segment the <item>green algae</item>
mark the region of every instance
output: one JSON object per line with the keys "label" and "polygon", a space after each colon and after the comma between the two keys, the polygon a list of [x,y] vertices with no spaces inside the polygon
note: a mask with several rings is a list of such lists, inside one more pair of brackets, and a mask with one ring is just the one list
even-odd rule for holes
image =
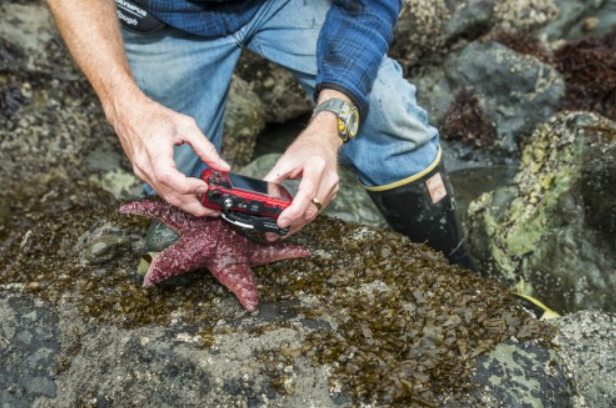
{"label": "green algae", "polygon": [[[552,333],[551,328],[534,320],[519,308],[505,288],[447,263],[444,257],[395,233],[350,225],[321,217],[305,229],[294,241],[311,249],[311,258],[291,260],[255,268],[262,303],[285,302],[292,306],[294,315],[303,320],[319,322],[299,347],[283,346],[262,355],[264,370],[270,377],[272,386],[282,393],[293,394],[293,380],[280,366],[292,365],[295,359],[308,358],[331,369],[330,385],[339,392],[350,393],[355,401],[390,406],[436,406],[439,394],[457,394],[460,400],[473,388],[472,376],[475,358],[510,337],[548,342]],[[144,325],[188,324],[199,327],[200,347],[214,347],[217,334],[235,331],[257,336],[290,324],[284,317],[256,327],[248,328],[227,324],[237,320],[241,309],[235,298],[208,273],[193,273],[151,290],[143,290],[137,268],[140,257],[146,254],[143,242],[148,223],[143,218],[118,215],[119,204],[110,195],[83,182],[64,182],[49,187],[34,197],[11,200],[11,217],[6,225],[10,231],[1,244],[6,250],[0,258],[0,289],[19,286],[54,305],[67,301],[77,304],[86,320],[126,327]],[[114,252],[115,257],[99,264],[84,263],[80,243],[94,230],[110,223],[121,230],[133,249]],[[63,361],[57,369],[65,371],[71,361]]]}
{"label": "green algae", "polygon": [[[609,244],[614,232],[613,200],[609,196],[613,190],[612,169],[609,165],[612,161],[616,128],[612,122],[595,114],[583,112],[566,112],[552,118],[536,130],[529,145],[524,149],[519,170],[511,185],[485,194],[471,204],[468,211],[471,249],[484,264],[484,270],[525,294],[538,297],[560,312],[573,311],[581,307],[576,303],[582,298],[595,298],[594,302],[609,309],[609,301],[602,301],[609,296],[610,251]],[[583,279],[589,279],[596,293],[587,295],[582,292]],[[597,231],[604,233],[604,237],[595,237]],[[597,171],[601,166],[605,167],[603,173]]]}

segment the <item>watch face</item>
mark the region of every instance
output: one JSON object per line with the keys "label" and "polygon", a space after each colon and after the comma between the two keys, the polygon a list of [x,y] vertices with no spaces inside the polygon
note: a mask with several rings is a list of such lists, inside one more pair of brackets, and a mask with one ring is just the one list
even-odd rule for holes
{"label": "watch face", "polygon": [[349,135],[351,138],[355,137],[358,131],[359,125],[359,114],[357,109],[356,108],[352,108],[348,119],[348,129]]}

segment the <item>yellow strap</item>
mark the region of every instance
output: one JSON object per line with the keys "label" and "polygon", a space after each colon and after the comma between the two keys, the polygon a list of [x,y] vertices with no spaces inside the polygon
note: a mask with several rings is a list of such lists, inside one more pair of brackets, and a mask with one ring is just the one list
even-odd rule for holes
{"label": "yellow strap", "polygon": [[367,191],[378,192],[390,190],[413,182],[421,178],[433,170],[440,162],[442,153],[439,145],[439,149],[435,159],[427,168],[416,174],[401,180],[388,184],[380,186],[374,186],[372,187],[363,185]]}

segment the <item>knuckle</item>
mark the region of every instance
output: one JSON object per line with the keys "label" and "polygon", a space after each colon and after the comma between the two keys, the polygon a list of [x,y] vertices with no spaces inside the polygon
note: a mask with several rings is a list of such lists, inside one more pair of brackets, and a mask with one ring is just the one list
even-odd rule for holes
{"label": "knuckle", "polygon": [[340,178],[338,174],[333,174],[331,177],[331,184],[336,187],[339,186],[340,180]]}
{"label": "knuckle", "polygon": [[154,176],[156,180],[157,181],[161,183],[166,184],[168,183],[171,177],[169,172],[164,170],[156,170]]}
{"label": "knuckle", "polygon": [[169,195],[165,197],[165,200],[171,205],[176,207],[180,207],[182,203],[182,202],[181,198],[176,195]]}

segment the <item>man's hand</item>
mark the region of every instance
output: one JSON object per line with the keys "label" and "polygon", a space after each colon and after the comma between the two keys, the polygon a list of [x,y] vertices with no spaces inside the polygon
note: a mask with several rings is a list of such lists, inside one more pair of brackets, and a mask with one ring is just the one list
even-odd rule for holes
{"label": "man's hand", "polygon": [[[202,206],[196,196],[204,194],[208,188],[207,184],[199,178],[187,177],[177,170],[173,158],[173,147],[187,142],[204,163],[217,170],[229,172],[230,168],[218,155],[214,146],[208,141],[192,118],[175,112],[137,93],[123,103],[128,105],[114,107],[108,115],[137,176],[152,187],[168,203],[196,216],[219,216],[220,212]],[[130,109],[124,108],[130,105]]]}
{"label": "man's hand", "polygon": [[[291,227],[289,235],[294,234],[318,216],[319,210],[312,200],[315,199],[322,203],[322,211],[335,197],[339,188],[338,163],[337,154],[342,142],[338,134],[338,119],[336,115],[330,112],[322,112],[313,119],[308,126],[291,145],[264,179],[268,181],[280,182],[286,179],[292,179],[302,177],[297,194],[294,199],[293,204],[280,214],[277,224],[282,228]],[[348,100],[343,94],[330,90],[323,90],[318,102],[321,102],[332,97],[336,97]],[[274,234],[267,234],[268,240],[275,240],[279,237]]]}
{"label": "man's hand", "polygon": [[48,0],[48,4],[56,20],[59,29],[73,57],[90,81],[101,101],[107,117],[114,127],[137,176],[151,186],[162,197],[170,203],[196,216],[214,216],[220,213],[206,208],[199,203],[196,195],[207,191],[207,184],[199,179],[186,177],[176,169],[173,159],[173,146],[188,143],[205,163],[218,170],[229,171],[229,166],[220,159],[213,146],[199,130],[193,119],[172,111],[146,97],[138,88],[132,76],[124,50],[114,0]]}

